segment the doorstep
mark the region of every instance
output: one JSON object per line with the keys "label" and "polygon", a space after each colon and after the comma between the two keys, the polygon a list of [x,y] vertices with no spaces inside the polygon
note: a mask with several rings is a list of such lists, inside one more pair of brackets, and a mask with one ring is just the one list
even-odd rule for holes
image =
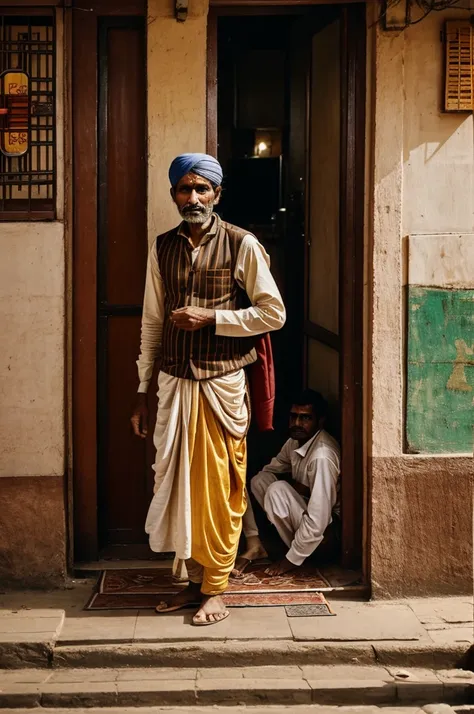
{"label": "doorstep", "polygon": [[158,660],[168,666],[189,666],[208,657],[218,664],[221,657],[228,662],[256,656],[258,663],[276,664],[277,657],[296,664],[362,661],[368,665],[379,660],[388,665],[454,667],[465,656],[473,642],[472,601],[469,597],[367,602],[352,600],[330,601],[335,617],[288,617],[284,607],[232,608],[230,618],[218,624],[202,628],[191,626],[192,609],[157,616],[151,611],[130,610],[105,612],[83,611],[95,581],[75,581],[69,589],[49,592],[15,592],[0,596],[0,666],[10,668],[30,666],[36,667],[61,666],[105,666],[97,663],[103,656],[111,666],[129,666],[142,657],[149,667]]}
{"label": "doorstep", "polygon": [[423,669],[402,670],[378,666],[259,666],[219,668],[84,669],[62,670],[18,670],[0,673],[0,707],[124,707],[238,705],[252,706],[263,703],[270,705],[400,705],[417,703],[424,705],[442,701],[446,704],[463,704],[469,701],[474,689],[474,674],[460,670],[438,671]]}

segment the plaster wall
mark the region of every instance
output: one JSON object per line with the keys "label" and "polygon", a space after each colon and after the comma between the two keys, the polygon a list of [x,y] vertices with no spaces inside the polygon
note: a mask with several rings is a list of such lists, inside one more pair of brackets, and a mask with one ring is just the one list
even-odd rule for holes
{"label": "plaster wall", "polygon": [[[372,284],[370,318],[372,329],[369,383],[372,401],[368,416],[370,488],[370,554],[373,595],[383,597],[471,592],[472,588],[472,498],[474,478],[472,458],[460,455],[414,456],[405,454],[406,326],[406,282],[423,274],[443,288],[468,284],[474,276],[467,275],[461,256],[470,255],[474,213],[473,177],[474,165],[472,114],[448,114],[441,111],[445,48],[439,37],[445,22],[453,13],[434,13],[402,33],[385,33],[377,25],[367,31],[375,46],[375,66],[372,80],[373,116],[371,149],[374,157],[372,178],[373,226],[369,280]],[[447,261],[440,244],[452,247],[459,257]],[[455,17],[459,19],[464,15],[456,10]],[[416,234],[427,234],[419,241]]]}
{"label": "plaster wall", "polygon": [[148,143],[148,237],[150,242],[159,234],[171,228],[179,222],[179,217],[169,195],[168,167],[175,155],[186,152],[206,152],[206,76],[207,54],[207,20],[208,0],[194,0],[190,5],[188,17],[185,23],[178,23],[174,16],[174,4],[168,0],[148,0],[147,66],[148,86],[148,124],[149,130]]}
{"label": "plaster wall", "polygon": [[3,339],[0,354],[0,525],[0,581],[17,582],[24,586],[60,581],[65,572],[64,479],[64,230],[62,222],[47,223],[3,223],[0,232],[0,333]]}
{"label": "plaster wall", "polygon": [[418,25],[408,28],[404,35],[403,164],[403,209],[402,232],[404,236],[416,233],[472,233],[474,229],[474,145],[473,114],[442,112],[445,46],[440,37],[446,19],[469,19],[470,14],[456,10],[446,14],[431,13]]}
{"label": "plaster wall", "polygon": [[0,580],[3,584],[12,583],[23,587],[62,584],[66,571],[65,482],[65,265],[64,185],[65,181],[64,142],[65,99],[64,94],[64,31],[63,10],[56,10],[56,158],[57,162],[56,191],[57,222],[13,222],[0,224],[0,333],[2,337],[0,353]]}
{"label": "plaster wall", "polygon": [[64,260],[63,223],[13,223],[2,224],[0,235],[0,330],[2,336],[2,349],[0,353],[0,477],[55,476],[64,474]]}

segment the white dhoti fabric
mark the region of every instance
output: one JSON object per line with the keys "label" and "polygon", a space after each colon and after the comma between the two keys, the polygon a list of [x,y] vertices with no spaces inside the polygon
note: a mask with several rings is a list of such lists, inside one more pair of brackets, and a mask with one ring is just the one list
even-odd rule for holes
{"label": "white dhoti fabric", "polygon": [[238,439],[245,437],[248,426],[248,410],[246,398],[246,379],[243,369],[229,374],[208,380],[197,381],[177,378],[160,371],[158,379],[158,391],[159,403],[154,438],[156,450],[154,495],[146,519],[145,529],[148,534],[151,549],[156,552],[167,552],[174,551],[179,559],[186,560],[191,557],[192,543],[192,524],[191,517],[189,431],[192,405],[201,391],[220,423],[229,434]]}
{"label": "white dhoti fabric", "polygon": [[286,545],[290,547],[303,518],[308,502],[287,482],[279,480],[272,473],[262,472],[251,481],[252,492],[259,504],[264,509],[269,520],[276,528],[280,536]]}

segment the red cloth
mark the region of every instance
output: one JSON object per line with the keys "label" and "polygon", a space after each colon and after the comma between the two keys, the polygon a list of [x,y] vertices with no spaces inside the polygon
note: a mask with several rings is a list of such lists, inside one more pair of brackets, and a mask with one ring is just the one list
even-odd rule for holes
{"label": "red cloth", "polygon": [[273,420],[275,396],[275,377],[273,355],[270,334],[266,333],[258,337],[256,341],[255,348],[257,352],[257,361],[252,364],[247,368],[248,372],[250,396],[252,416],[255,420],[258,430],[262,432],[269,431],[273,431]]}

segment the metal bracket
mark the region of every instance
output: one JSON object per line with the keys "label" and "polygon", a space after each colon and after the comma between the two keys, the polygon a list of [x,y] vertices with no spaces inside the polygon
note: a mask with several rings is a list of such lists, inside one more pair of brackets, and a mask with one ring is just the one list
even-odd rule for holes
{"label": "metal bracket", "polygon": [[175,0],[175,17],[178,22],[183,22],[187,19],[188,13],[188,0]]}

